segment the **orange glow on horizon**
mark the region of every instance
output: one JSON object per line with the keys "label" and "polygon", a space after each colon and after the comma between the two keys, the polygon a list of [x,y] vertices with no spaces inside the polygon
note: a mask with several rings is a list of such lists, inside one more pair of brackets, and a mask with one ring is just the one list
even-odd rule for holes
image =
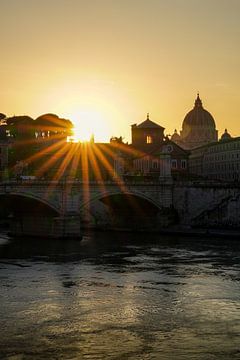
{"label": "orange glow on horizon", "polygon": [[[8,116],[27,114],[34,118],[46,113],[53,113],[73,121],[76,128],[76,139],[88,140],[93,132],[96,141],[107,142],[111,136],[123,136],[126,141],[130,141],[130,124],[143,122],[146,113],[150,112],[153,121],[165,127],[167,133],[173,133],[175,128],[180,131],[185,114],[191,110],[196,93],[199,89],[205,107],[214,117],[220,135],[227,126],[232,136],[238,136],[240,132],[239,125],[240,112],[239,101],[239,62],[240,58],[239,39],[240,24],[238,16],[240,9],[240,1],[233,0],[230,7],[226,0],[203,0],[202,7],[195,1],[165,1],[161,0],[137,1],[72,1],[70,6],[66,6],[66,1],[58,0],[30,2],[15,0],[1,2],[3,34],[1,43],[3,56],[1,60],[1,112]],[[13,20],[13,14],[18,14],[22,25]],[[83,112],[93,112],[90,122]],[[99,121],[94,120],[97,111]],[[145,19],[152,19],[151,24]]]}

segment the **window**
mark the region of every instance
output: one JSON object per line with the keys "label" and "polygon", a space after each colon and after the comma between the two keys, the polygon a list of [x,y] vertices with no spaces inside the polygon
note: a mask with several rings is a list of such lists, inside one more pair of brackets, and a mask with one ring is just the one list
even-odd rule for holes
{"label": "window", "polygon": [[150,144],[154,141],[152,141],[152,136],[148,135],[147,135],[146,139],[146,143],[149,144]]}
{"label": "window", "polygon": [[177,168],[177,160],[172,160],[172,168],[175,169]]}
{"label": "window", "polygon": [[182,169],[186,169],[186,160],[184,159],[185,160],[181,160],[181,167]]}

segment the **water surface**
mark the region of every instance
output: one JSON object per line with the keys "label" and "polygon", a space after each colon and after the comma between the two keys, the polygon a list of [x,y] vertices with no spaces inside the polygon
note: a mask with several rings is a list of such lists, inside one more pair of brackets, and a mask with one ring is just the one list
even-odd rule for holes
{"label": "water surface", "polygon": [[0,323],[1,327],[0,346],[0,359],[161,359],[195,360],[218,359],[240,359],[240,244],[237,240],[172,237],[149,234],[136,235],[125,233],[93,233],[85,235],[82,241],[59,241],[36,239],[11,239],[2,233],[0,240],[0,278],[1,292]]}

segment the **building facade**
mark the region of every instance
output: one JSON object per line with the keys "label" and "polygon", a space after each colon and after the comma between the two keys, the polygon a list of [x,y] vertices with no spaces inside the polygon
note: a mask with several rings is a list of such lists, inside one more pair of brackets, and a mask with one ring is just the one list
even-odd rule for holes
{"label": "building facade", "polygon": [[226,181],[240,181],[240,137],[232,138],[226,135],[226,129],[220,141],[197,148],[191,150],[191,153],[189,157],[189,173],[200,176],[205,178]]}
{"label": "building facade", "polygon": [[169,167],[172,176],[185,176],[188,172],[188,160],[189,152],[168,138],[164,136],[164,128],[149,119],[149,114],[147,114],[147,119],[138,125],[136,124],[132,126],[132,142],[131,147],[133,156],[132,163],[132,169],[134,174],[148,176],[161,176],[166,173],[166,168]]}
{"label": "building facade", "polygon": [[149,114],[147,114],[147,119],[138,125],[136,124],[132,125],[131,130],[132,134],[132,146],[136,149],[148,152],[152,150],[158,145],[162,143],[164,139],[164,128],[158,124],[157,124],[149,119]]}

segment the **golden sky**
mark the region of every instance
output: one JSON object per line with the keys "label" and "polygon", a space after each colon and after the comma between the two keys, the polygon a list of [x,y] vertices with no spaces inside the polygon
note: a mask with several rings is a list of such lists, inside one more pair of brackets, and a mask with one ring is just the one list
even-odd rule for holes
{"label": "golden sky", "polygon": [[175,128],[180,129],[185,114],[192,109],[196,94],[199,90],[205,108],[214,116],[218,129],[221,134],[226,126],[233,136],[240,135],[240,45],[240,0],[29,0],[0,0],[1,27],[0,36],[1,49],[0,86],[0,111],[9,116],[27,114],[35,118],[41,114],[50,112],[72,119],[85,137],[92,130],[97,141],[108,141],[111,136],[121,136],[130,141],[130,124],[139,123],[146,119],[146,113],[150,112],[150,118],[166,128],[165,134],[172,133]]}

